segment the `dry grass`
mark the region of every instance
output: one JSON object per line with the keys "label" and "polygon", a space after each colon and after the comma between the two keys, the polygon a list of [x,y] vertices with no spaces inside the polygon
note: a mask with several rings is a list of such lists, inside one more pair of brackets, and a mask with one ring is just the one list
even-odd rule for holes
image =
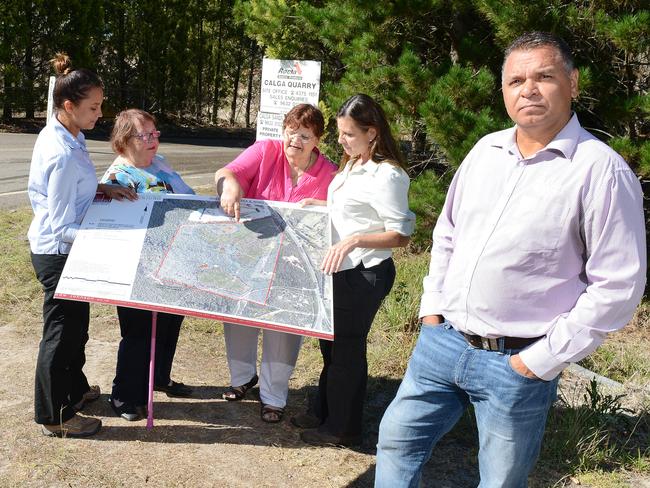
{"label": "dry grass", "polygon": [[[299,432],[286,421],[278,425],[264,424],[259,418],[259,404],[253,396],[240,404],[222,401],[219,394],[229,382],[220,325],[213,321],[189,318],[184,322],[173,372],[174,378],[197,387],[195,398],[178,400],[156,393],[156,427],[148,432],[143,421],[128,423],[114,416],[106,401],[106,395],[88,407],[88,413],[101,417],[105,428],[96,436],[88,440],[56,439],[42,437],[33,421],[33,373],[40,332],[41,291],[31,268],[25,234],[31,215],[29,209],[0,213],[0,353],[0,397],[2,442],[0,446],[0,486],[43,487],[94,486],[109,487],[132,486],[316,486],[321,487],[372,486],[375,443],[379,419],[398,386],[416,337],[413,329],[419,301],[421,278],[427,270],[428,256],[402,253],[398,257],[398,281],[373,326],[369,340],[369,364],[370,376],[366,426],[367,439],[361,449],[309,448],[299,440]],[[545,454],[531,481],[532,487],[573,486],[580,480],[583,487],[643,486],[650,470],[647,453],[640,453],[637,460],[623,456],[597,459],[590,470],[579,470],[576,452],[566,465]],[[424,486],[449,487],[473,486],[477,485],[476,438],[472,417],[466,414],[456,428],[441,441],[425,471]],[[98,383],[105,393],[111,389],[119,332],[113,307],[93,305],[86,371],[92,383]],[[617,352],[615,357],[633,355],[635,359],[616,367],[624,381],[633,380],[635,385],[649,378],[642,365],[648,365],[648,308],[642,308],[631,326],[614,335],[608,346]],[[306,339],[291,385],[287,418],[305,408],[322,366],[317,340]],[[579,404],[585,387],[573,383],[563,378],[564,389],[574,387],[573,397]],[[549,436],[558,435],[560,424],[552,424]],[[594,459],[608,450],[600,447],[593,453]],[[625,438],[618,436],[611,441],[620,447]],[[647,410],[640,399],[633,407]]]}

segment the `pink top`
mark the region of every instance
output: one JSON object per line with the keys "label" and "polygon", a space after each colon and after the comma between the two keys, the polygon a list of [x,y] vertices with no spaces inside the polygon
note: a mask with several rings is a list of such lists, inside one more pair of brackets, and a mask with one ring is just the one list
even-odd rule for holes
{"label": "pink top", "polygon": [[291,202],[298,202],[303,199],[308,198],[326,199],[328,186],[335,174],[337,167],[316,149],[317,159],[314,165],[305,172],[299,179],[296,186],[293,186],[289,164],[284,154],[283,142],[279,140],[262,140],[254,143],[225,167],[234,173],[243,190],[245,198]]}

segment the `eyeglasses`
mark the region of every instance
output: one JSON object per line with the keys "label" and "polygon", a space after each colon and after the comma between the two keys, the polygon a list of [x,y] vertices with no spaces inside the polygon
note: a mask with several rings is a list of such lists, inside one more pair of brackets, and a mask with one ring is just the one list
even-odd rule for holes
{"label": "eyeglasses", "polygon": [[146,133],[142,133],[134,134],[132,137],[139,139],[144,143],[151,143],[154,139],[158,140],[162,132],[158,131],[151,131],[153,132]]}
{"label": "eyeglasses", "polygon": [[298,137],[302,143],[307,143],[315,136],[306,136],[306,135],[295,132],[290,131],[289,129],[285,129],[285,136],[290,140],[296,138],[294,137]]}

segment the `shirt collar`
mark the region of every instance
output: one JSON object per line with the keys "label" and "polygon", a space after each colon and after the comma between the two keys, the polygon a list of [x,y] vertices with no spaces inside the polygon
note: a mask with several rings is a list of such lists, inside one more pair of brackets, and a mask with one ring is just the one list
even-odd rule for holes
{"label": "shirt collar", "polygon": [[63,140],[65,144],[74,149],[81,149],[86,150],[85,139],[84,133],[80,131],[76,139],[57,118],[55,113],[51,119],[50,123],[53,125],[55,133]]}
{"label": "shirt collar", "polygon": [[573,113],[572,117],[564,127],[545,148],[546,150],[553,149],[562,153],[565,158],[569,159],[574,152],[578,142],[581,127],[576,114]]}
{"label": "shirt collar", "polygon": [[[379,164],[370,159],[363,164],[353,170],[356,172],[364,172],[370,174],[375,174],[379,168]],[[350,168],[349,172],[350,171],[352,171],[351,166],[349,166]]]}
{"label": "shirt collar", "polygon": [[[544,148],[540,149],[537,153],[548,150],[552,150],[560,152],[564,157],[569,159],[573,153],[578,142],[581,127],[576,114],[574,112],[569,121]],[[516,142],[516,125],[511,128],[495,133],[491,145],[497,147],[504,149],[514,154],[520,154]]]}

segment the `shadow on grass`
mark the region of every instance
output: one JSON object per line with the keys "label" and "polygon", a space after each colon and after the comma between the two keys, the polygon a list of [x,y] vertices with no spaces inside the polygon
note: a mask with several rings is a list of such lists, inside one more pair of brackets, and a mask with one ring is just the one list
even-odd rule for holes
{"label": "shadow on grass", "polygon": [[[604,394],[598,390],[598,386],[592,382],[587,388],[582,398],[582,404],[570,403],[561,393],[557,402],[550,411],[539,461],[530,478],[530,488],[566,486],[565,482],[570,476],[580,472],[598,470],[604,473],[625,470],[647,472],[650,468],[650,415],[647,410],[633,412],[622,407],[620,402],[623,397]],[[435,446],[431,458],[424,467],[421,486],[446,488],[473,487],[479,484],[478,461],[478,440],[473,412],[470,407],[451,431]],[[367,411],[367,429],[372,437],[376,439],[379,422],[398,385],[383,378],[372,378],[369,390],[376,389],[375,394],[370,393]],[[360,487],[372,487],[374,482],[374,467],[361,475],[348,486]]]}
{"label": "shadow on grass", "polygon": [[[261,421],[258,391],[254,388],[241,402],[227,402],[220,398],[226,386],[197,386],[191,399],[169,399],[163,394],[157,393],[155,405],[155,427],[151,430],[146,429],[146,420],[129,423],[117,421],[103,427],[100,433],[92,438],[101,441],[132,441],[156,443],[180,443],[270,446],[293,449],[320,449],[305,445],[300,439],[300,430],[289,423],[290,417],[307,410],[316,395],[316,386],[309,386],[291,390],[284,420],[278,424],[268,424]],[[540,460],[530,479],[530,487],[565,486],[563,480],[580,471],[598,469],[604,471],[639,468],[640,460],[649,455],[650,419],[646,411],[635,415],[619,406],[618,398],[600,394],[594,390],[584,395],[585,405],[571,406],[561,397],[550,412]],[[470,408],[455,426],[435,447],[431,458],[424,467],[421,487],[475,487],[479,482],[477,458],[478,444],[475,420]],[[375,455],[379,424],[385,410],[397,391],[400,381],[382,377],[369,378],[364,424],[364,443],[352,451],[371,456]],[[108,405],[106,394],[88,407],[86,414],[108,417],[115,416]],[[361,488],[374,486],[374,462],[372,466],[347,485]]]}

